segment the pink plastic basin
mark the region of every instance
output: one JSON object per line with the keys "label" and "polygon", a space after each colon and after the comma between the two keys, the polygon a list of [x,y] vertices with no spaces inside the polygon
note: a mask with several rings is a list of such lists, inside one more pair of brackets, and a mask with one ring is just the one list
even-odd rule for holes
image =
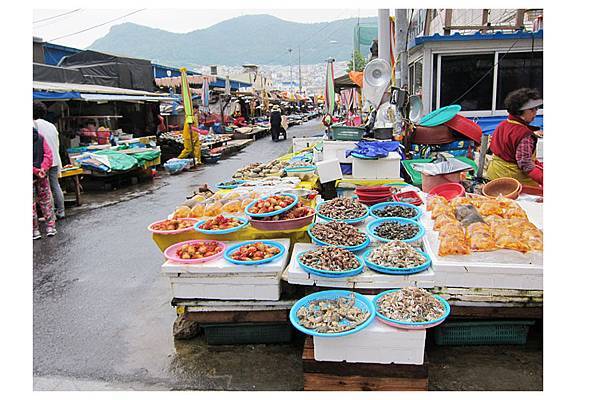
{"label": "pink plastic basin", "polygon": [[[156,234],[162,234],[166,235],[177,234],[186,232],[190,231],[194,229],[194,225],[190,226],[190,227],[177,230],[167,231],[163,231],[152,228],[152,226],[158,223],[163,222],[170,221],[168,219],[156,221],[148,226],[149,231]],[[181,218],[178,220],[186,220],[194,222],[194,224],[199,221],[199,219],[193,218]]]}
{"label": "pink plastic basin", "polygon": [[[213,260],[222,256],[226,248],[226,244],[222,242],[213,240],[190,240],[178,243],[177,243],[167,248],[164,252],[164,256],[168,259],[174,262],[186,264],[198,264]],[[209,243],[210,242],[214,242],[218,243],[221,249],[219,252],[211,256],[199,259],[183,259],[177,256],[177,250],[185,244]]]}
{"label": "pink plastic basin", "polygon": [[257,219],[249,218],[249,222],[251,226],[259,230],[268,231],[275,231],[292,230],[301,228],[310,225],[314,220],[316,214],[313,210],[313,213],[308,215],[304,217],[293,219],[288,220],[272,221],[266,221]]}

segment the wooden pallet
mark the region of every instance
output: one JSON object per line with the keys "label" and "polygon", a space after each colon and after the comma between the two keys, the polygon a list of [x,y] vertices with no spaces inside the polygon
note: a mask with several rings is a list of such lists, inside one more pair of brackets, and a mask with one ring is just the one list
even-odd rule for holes
{"label": "wooden pallet", "polygon": [[302,359],[304,380],[304,390],[309,391],[422,391],[428,390],[428,362],[426,358],[423,365],[406,365],[334,362],[320,362],[315,360],[313,337],[307,337],[305,341]]}

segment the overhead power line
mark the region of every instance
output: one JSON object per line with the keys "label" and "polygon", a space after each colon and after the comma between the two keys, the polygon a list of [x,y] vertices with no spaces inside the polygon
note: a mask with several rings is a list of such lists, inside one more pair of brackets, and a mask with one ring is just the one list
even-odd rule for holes
{"label": "overhead power line", "polygon": [[49,41],[53,41],[61,39],[79,34],[99,27],[106,25],[110,23],[127,17],[145,10],[146,9],[141,9],[137,10],[119,17],[105,22],[85,29],[65,35],[55,38],[49,40]]}
{"label": "overhead power line", "polygon": [[68,12],[45,18],[33,21],[34,24],[37,23],[46,21],[61,17],[67,15],[68,15],[79,11],[83,9],[76,9]]}

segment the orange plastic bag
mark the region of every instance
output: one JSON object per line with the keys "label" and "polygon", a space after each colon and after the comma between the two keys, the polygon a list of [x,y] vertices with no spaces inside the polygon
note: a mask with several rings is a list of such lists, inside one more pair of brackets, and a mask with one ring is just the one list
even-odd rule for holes
{"label": "orange plastic bag", "polygon": [[440,205],[441,204],[446,205],[449,203],[448,202],[444,197],[436,195],[431,196],[427,197],[426,202],[426,209],[427,211],[431,211],[436,205]]}
{"label": "orange plastic bag", "polygon": [[455,235],[447,235],[440,238],[440,244],[438,252],[439,256],[456,255],[466,255],[470,253],[470,250],[466,238],[463,233],[463,236]]}
{"label": "orange plastic bag", "polygon": [[466,235],[469,242],[470,248],[473,251],[490,251],[495,250],[496,247],[492,232],[490,228],[487,224],[481,222],[477,222],[472,224],[467,227],[466,231]]}
{"label": "orange plastic bag", "polygon": [[453,216],[446,215],[444,214],[435,219],[434,225],[434,229],[435,231],[439,231],[442,227],[448,223],[452,223],[454,222],[458,223],[458,220]]}

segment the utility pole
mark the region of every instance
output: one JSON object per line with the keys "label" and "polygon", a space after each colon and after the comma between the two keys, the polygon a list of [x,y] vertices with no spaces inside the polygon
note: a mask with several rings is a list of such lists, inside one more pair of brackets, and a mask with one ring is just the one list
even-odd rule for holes
{"label": "utility pole", "polygon": [[299,92],[302,93],[302,84],[301,65],[301,59],[300,48],[299,46],[298,57],[298,67],[299,85]]}
{"label": "utility pole", "polygon": [[395,65],[395,72],[396,82],[398,83],[400,88],[408,87],[408,68],[407,45],[408,30],[407,9],[395,9],[395,16],[396,54],[398,55],[398,59]]}
{"label": "utility pole", "polygon": [[390,56],[390,14],[389,9],[378,9],[378,58],[383,59],[391,63]]}
{"label": "utility pole", "polygon": [[290,88],[290,92],[291,92],[293,88],[292,87],[292,50],[293,52],[292,48],[289,48],[288,50],[289,54],[289,58],[290,76],[290,82],[289,80]]}

